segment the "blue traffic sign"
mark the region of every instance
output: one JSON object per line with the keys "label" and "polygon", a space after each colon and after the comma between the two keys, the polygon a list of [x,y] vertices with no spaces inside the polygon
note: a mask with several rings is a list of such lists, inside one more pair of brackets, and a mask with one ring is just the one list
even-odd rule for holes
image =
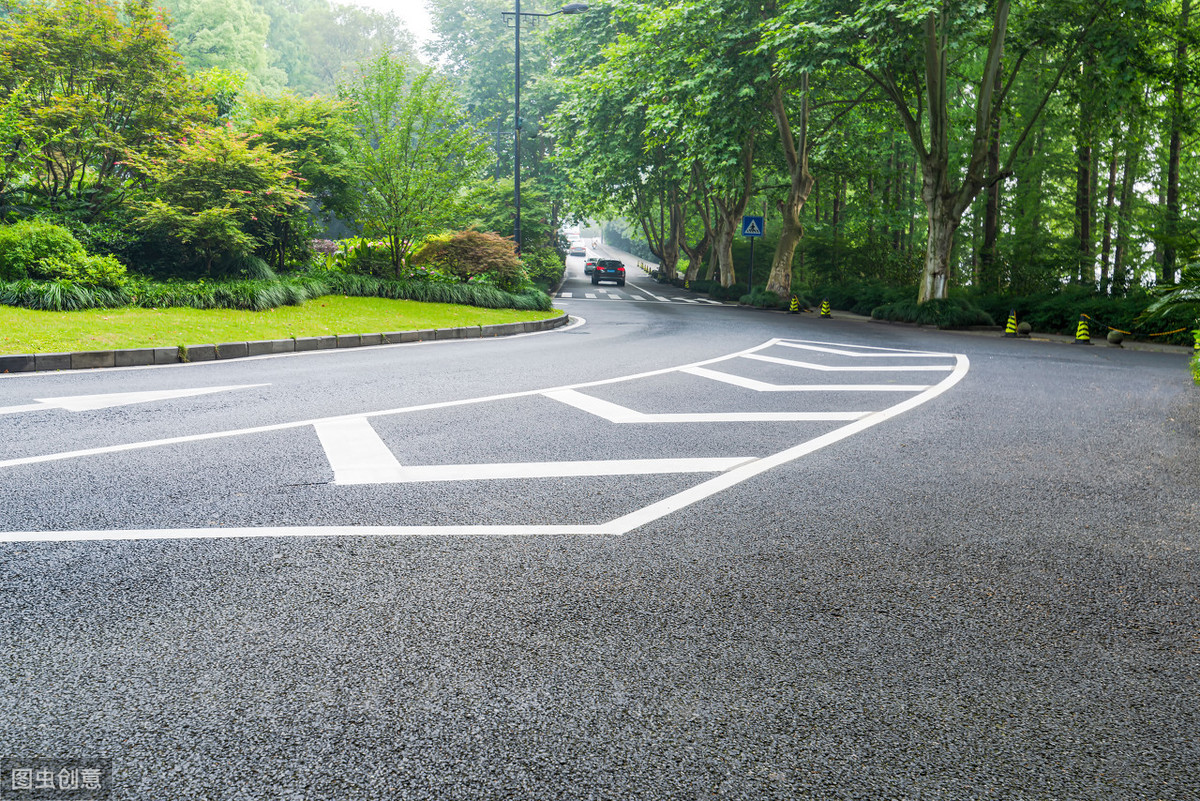
{"label": "blue traffic sign", "polygon": [[742,221],[742,235],[746,237],[762,237],[764,229],[764,217],[760,216],[743,216]]}

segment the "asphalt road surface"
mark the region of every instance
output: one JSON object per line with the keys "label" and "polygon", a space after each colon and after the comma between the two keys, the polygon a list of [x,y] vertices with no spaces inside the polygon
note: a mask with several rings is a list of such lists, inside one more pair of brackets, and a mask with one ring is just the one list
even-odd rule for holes
{"label": "asphalt road surface", "polygon": [[[173,366],[0,377],[0,618],[6,647],[0,710],[0,798],[219,799],[1200,799],[1200,390],[1190,384],[1185,354],[1136,352],[740,309],[653,282],[625,255],[627,286],[591,285],[573,258],[556,304],[575,318],[565,330],[502,339],[450,341]],[[69,795],[70,771],[91,765],[98,793]]]}

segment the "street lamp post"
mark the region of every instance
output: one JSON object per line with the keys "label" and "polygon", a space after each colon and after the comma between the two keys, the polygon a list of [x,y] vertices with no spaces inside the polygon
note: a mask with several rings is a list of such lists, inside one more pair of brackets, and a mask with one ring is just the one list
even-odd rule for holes
{"label": "street lamp post", "polygon": [[515,32],[515,72],[514,95],[515,101],[514,124],[514,202],[515,206],[514,239],[517,253],[521,252],[520,183],[520,140],[522,121],[520,114],[520,92],[521,88],[520,65],[520,35],[522,17],[534,21],[540,17],[548,17],[560,14],[576,14],[588,11],[587,3],[577,2],[568,3],[556,11],[547,13],[521,12],[521,0],[515,0],[515,12],[502,12],[502,16],[513,25]]}

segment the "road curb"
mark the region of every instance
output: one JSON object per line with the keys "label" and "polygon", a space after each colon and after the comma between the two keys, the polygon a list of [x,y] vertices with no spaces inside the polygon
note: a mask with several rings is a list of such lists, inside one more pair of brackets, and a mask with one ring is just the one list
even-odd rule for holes
{"label": "road curb", "polygon": [[186,363],[243,358],[254,356],[331,349],[342,349],[439,340],[488,338],[551,330],[566,325],[569,319],[567,313],[544,320],[442,329],[325,336],[152,348],[139,348],[58,353],[0,355],[0,374]]}

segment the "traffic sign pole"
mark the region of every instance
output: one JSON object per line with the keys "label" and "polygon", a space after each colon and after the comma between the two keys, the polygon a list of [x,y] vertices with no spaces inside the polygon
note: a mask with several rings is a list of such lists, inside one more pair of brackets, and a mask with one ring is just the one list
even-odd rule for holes
{"label": "traffic sign pole", "polygon": [[754,255],[756,237],[752,237],[750,245],[750,264],[748,274],[748,293],[752,293],[753,285]]}

